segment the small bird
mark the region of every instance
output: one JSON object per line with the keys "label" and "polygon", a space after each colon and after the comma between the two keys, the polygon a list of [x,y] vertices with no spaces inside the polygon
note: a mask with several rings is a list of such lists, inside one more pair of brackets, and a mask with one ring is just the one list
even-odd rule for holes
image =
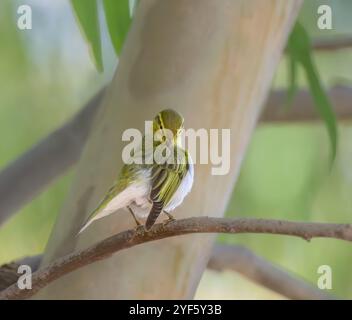
{"label": "small bird", "polygon": [[[146,136],[143,136],[141,147],[130,157],[134,157],[140,154],[144,160],[153,155],[152,161],[146,164],[147,161],[141,161],[142,165],[134,162],[130,164],[124,164],[116,180],[93,212],[88,217],[86,221],[80,229],[79,233],[86,229],[92,222],[116,212],[118,209],[125,208],[132,214],[137,226],[142,226],[141,222],[137,219],[136,215],[142,218],[148,216],[145,225],[145,229],[149,231],[162,211],[167,215],[169,220],[175,220],[170,212],[180,205],[192,188],[194,177],[194,172],[192,160],[187,151],[182,148],[180,138],[184,128],[184,118],[178,113],[171,109],[167,109],[158,113],[153,121],[153,138],[152,149],[145,147]],[[167,156],[164,151],[162,159],[155,156],[155,150],[159,147],[165,147],[170,151]]]}

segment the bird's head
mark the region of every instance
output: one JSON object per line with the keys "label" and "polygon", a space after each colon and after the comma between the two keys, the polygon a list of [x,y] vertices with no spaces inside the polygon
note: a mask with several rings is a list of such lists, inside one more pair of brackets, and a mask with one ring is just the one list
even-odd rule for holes
{"label": "bird's head", "polygon": [[162,143],[165,142],[171,144],[177,145],[182,132],[184,129],[184,118],[177,112],[171,109],[166,109],[159,112],[156,116],[153,121],[153,126],[154,136],[157,141]]}

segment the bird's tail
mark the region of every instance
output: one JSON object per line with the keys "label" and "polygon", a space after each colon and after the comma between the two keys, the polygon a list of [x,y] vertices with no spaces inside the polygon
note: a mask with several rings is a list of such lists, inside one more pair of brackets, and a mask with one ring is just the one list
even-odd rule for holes
{"label": "bird's tail", "polygon": [[163,209],[163,203],[161,202],[153,202],[153,204],[147,219],[145,226],[146,230],[149,230],[154,224],[156,220],[160,214]]}
{"label": "bird's tail", "polygon": [[101,201],[94,211],[89,215],[81,227],[81,228],[77,234],[78,235],[84,231],[91,223],[100,218],[99,213],[103,208],[104,206],[104,201],[105,200]]}
{"label": "bird's tail", "polygon": [[82,233],[94,220],[96,220],[95,218],[91,218],[89,217],[85,222],[77,234],[78,235]]}

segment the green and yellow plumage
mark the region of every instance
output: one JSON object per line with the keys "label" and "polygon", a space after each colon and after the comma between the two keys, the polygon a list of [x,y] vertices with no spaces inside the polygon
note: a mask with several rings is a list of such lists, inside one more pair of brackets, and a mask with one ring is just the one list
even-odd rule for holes
{"label": "green and yellow plumage", "polygon": [[[186,150],[183,150],[179,142],[179,138],[183,128],[184,118],[174,110],[168,109],[158,113],[153,122],[153,135],[157,136],[157,131],[163,133],[159,135],[160,139],[153,142],[153,153],[156,148],[162,144],[167,145],[170,153],[169,161],[160,162],[153,158],[152,164],[125,164],[121,170],[116,180],[105,196],[94,211],[90,214],[86,222],[83,226],[80,232],[94,221],[112,213],[121,208],[128,207],[132,213],[136,210],[138,216],[148,215],[145,228],[149,229],[155,222],[157,218],[162,211],[166,212],[171,211],[181,204],[184,198],[191,189],[193,182],[193,165],[190,157]],[[145,136],[141,148],[143,159],[147,157],[150,151],[144,149]],[[164,134],[168,129],[172,135]]]}

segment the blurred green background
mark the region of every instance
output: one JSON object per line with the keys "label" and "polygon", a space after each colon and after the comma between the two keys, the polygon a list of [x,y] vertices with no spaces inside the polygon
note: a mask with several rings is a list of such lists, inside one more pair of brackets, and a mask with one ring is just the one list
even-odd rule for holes
{"label": "blurred green background", "polygon": [[[33,11],[33,30],[19,31],[16,26],[17,8],[23,2],[15,0],[2,0],[0,4],[0,164],[3,168],[51,131],[64,123],[111,77],[118,62],[108,38],[106,27],[102,23],[104,70],[103,74],[97,73],[75,20],[69,2],[65,0],[27,0]],[[329,142],[324,124],[319,122],[304,124],[260,125],[255,131],[227,212],[231,216],[277,218],[295,220],[331,222],[352,222],[352,171],[350,167],[352,158],[352,127],[349,122],[339,122],[339,150],[333,169],[329,172]],[[321,265],[330,265],[333,272],[332,293],[345,298],[352,298],[352,256],[350,244],[335,240],[315,239],[309,243],[302,240],[288,237],[263,235],[221,235],[217,241],[224,243],[245,245],[256,253],[315,284],[318,279],[317,269]],[[0,264],[25,256],[42,253],[56,216],[69,189],[74,173],[74,168],[52,184],[47,190],[0,228]],[[252,299],[268,298],[273,299],[282,297],[231,272],[217,273],[206,270],[195,298]],[[306,1],[299,18],[313,38],[330,38],[339,35],[352,35],[352,1],[338,0],[333,3],[333,31],[319,30],[316,25],[317,5],[327,1]],[[348,84],[352,83],[352,49],[313,55],[325,85]],[[273,87],[284,88],[287,84],[287,64],[284,57],[275,76]],[[306,87],[305,79],[300,69],[299,86]]]}

